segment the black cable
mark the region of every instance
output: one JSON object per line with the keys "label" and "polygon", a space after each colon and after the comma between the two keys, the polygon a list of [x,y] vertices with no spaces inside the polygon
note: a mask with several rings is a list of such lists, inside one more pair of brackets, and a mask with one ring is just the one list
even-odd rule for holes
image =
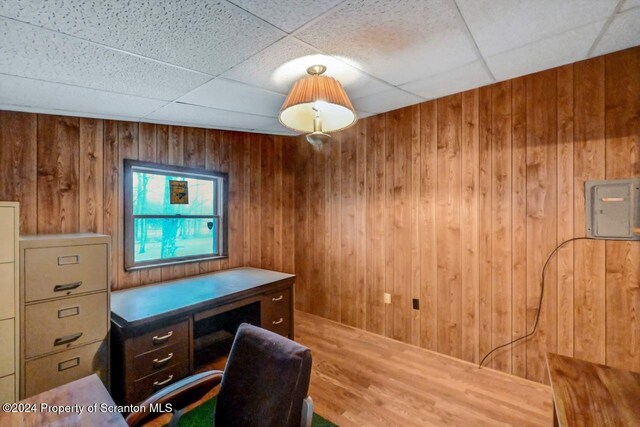
{"label": "black cable", "polygon": [[533,327],[530,332],[509,342],[496,347],[487,353],[479,363],[479,368],[481,368],[487,358],[492,354],[498,350],[530,337],[536,332],[539,322],[545,286],[545,273],[549,263],[553,257],[565,244],[580,240],[605,240],[603,239],[596,239],[588,237],[573,237],[575,238],[568,239],[559,244],[548,256],[543,266],[540,285],[540,295]]}

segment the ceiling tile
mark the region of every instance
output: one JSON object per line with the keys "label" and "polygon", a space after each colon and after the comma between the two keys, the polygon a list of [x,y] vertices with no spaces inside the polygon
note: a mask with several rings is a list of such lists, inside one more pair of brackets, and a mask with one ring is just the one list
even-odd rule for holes
{"label": "ceiling tile", "polygon": [[608,18],[613,13],[618,0],[481,0],[455,0],[483,56],[487,57],[562,33],[583,25]]}
{"label": "ceiling tile", "polygon": [[294,35],[328,54],[349,58],[350,63],[370,74],[397,85],[453,69],[477,59],[475,51],[454,3],[450,0],[399,0],[393,1],[349,0]]}
{"label": "ceiling tile", "polygon": [[343,0],[263,0],[259,1],[251,0],[230,0],[231,2],[287,32],[293,31],[312,19],[320,15],[328,10]]}
{"label": "ceiling tile", "polygon": [[395,88],[379,93],[352,100],[354,106],[356,110],[375,114],[393,110],[425,101],[424,99],[417,96]]}
{"label": "ceiling tile", "polygon": [[492,83],[492,79],[479,61],[476,61],[472,63],[448,72],[412,82],[401,86],[402,89],[418,95],[426,99],[432,99],[486,85]]}
{"label": "ceiling tile", "polygon": [[600,21],[528,45],[487,58],[486,62],[497,80],[504,80],[585,59],[588,51],[604,25],[604,21]]}
{"label": "ceiling tile", "polygon": [[130,1],[108,0],[55,0],[49,1],[3,0],[0,4],[1,15],[138,54],[214,75],[218,74],[252,55],[285,35],[282,31],[226,1],[196,0],[150,0]]}
{"label": "ceiling tile", "polygon": [[0,104],[52,110],[64,110],[84,115],[88,113],[95,115],[122,116],[137,118],[144,116],[165,105],[166,101],[157,100],[90,89],[6,75],[0,75]]}
{"label": "ceiling tile", "polygon": [[635,7],[640,7],[640,0],[626,0],[623,4],[621,10],[621,11],[625,11]]}
{"label": "ceiling tile", "polygon": [[249,130],[259,128],[267,125],[272,122],[273,118],[229,111],[215,109],[179,103],[172,103],[163,107],[144,118],[160,121],[205,125],[212,127],[228,128]]}
{"label": "ceiling tile", "polygon": [[182,97],[177,100],[179,102],[226,110],[269,116],[277,115],[285,99],[284,95],[278,94],[231,80],[220,78],[216,78]]}
{"label": "ceiling tile", "polygon": [[596,56],[615,51],[624,49],[635,46],[640,45],[640,8],[634,8],[623,13],[617,14],[607,29],[605,33],[597,45],[592,56]]}
{"label": "ceiling tile", "polygon": [[205,75],[184,70],[106,48],[81,40],[0,17],[0,73],[50,81],[164,100],[172,100],[206,82],[210,78]]}
{"label": "ceiling tile", "polygon": [[321,64],[327,66],[326,74],[335,78],[341,82],[350,97],[359,97],[389,89],[391,86],[367,75],[342,61],[323,54],[316,49],[292,37],[288,37],[279,41],[263,51],[225,73],[223,77],[235,80],[281,93],[286,95],[297,80],[307,75],[306,69],[312,65]]}

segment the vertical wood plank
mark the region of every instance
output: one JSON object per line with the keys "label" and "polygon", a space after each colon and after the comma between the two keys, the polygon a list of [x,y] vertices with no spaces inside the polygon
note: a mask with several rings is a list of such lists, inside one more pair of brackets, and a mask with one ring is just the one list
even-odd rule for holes
{"label": "vertical wood plank", "polygon": [[111,289],[116,291],[119,287],[119,282],[117,249],[119,246],[120,235],[118,225],[118,219],[119,187],[118,182],[119,160],[118,131],[117,121],[104,121],[103,126],[103,130],[104,138],[103,143],[104,165],[104,189],[103,204],[104,208],[103,221],[104,233],[111,236],[111,245],[110,266],[111,264],[110,279]]}
{"label": "vertical wood plank", "polygon": [[461,264],[460,204],[461,198],[461,157],[460,153],[461,139],[461,95],[453,95],[438,100],[438,156],[437,177],[438,181],[437,200],[437,214],[440,225],[437,230],[438,266],[438,351],[458,358],[462,357]]}
{"label": "vertical wood plank", "polygon": [[[574,213],[575,211],[574,230],[575,236],[585,236],[585,207],[584,186],[585,180],[605,179],[605,126],[604,95],[605,86],[603,57],[574,64],[574,190]],[[605,245],[603,241],[579,241],[574,244],[574,356],[597,363],[606,363],[605,340],[606,329],[605,322]]]}
{"label": "vertical wood plank", "polygon": [[[493,131],[492,150],[492,225],[492,250],[491,254],[492,266],[492,347],[496,347],[510,341],[512,334],[511,322],[512,292],[512,215],[511,202],[512,180],[512,155],[511,80],[493,85],[492,92],[492,127]],[[511,373],[511,346],[502,349],[493,354],[492,361],[494,368]]]}
{"label": "vertical wood plank", "polygon": [[275,215],[274,160],[274,137],[270,135],[260,135],[262,141],[260,155],[260,162],[257,166],[260,172],[260,186],[259,190],[260,196],[259,212],[260,216],[260,226],[256,230],[260,237],[260,260],[259,265],[263,268],[272,270],[275,269]]}
{"label": "vertical wood plank", "polygon": [[356,158],[357,152],[356,148],[357,140],[356,129],[352,127],[341,134],[341,161],[340,168],[342,172],[341,191],[341,250],[340,254],[342,261],[349,258],[350,262],[344,263],[341,270],[341,291],[340,295],[341,303],[341,322],[353,326],[357,325],[357,313],[356,264],[356,246],[355,241],[356,223],[355,219],[357,206],[355,202],[356,192]]}
{"label": "vertical wood plank", "polygon": [[36,114],[7,111],[0,111],[0,183],[0,200],[20,201],[20,234],[37,234],[38,217],[37,210],[37,135],[38,127]]}
{"label": "vertical wood plank", "polygon": [[[558,183],[558,242],[560,243],[574,236],[574,219],[573,202],[574,198],[573,165],[574,154],[573,147],[573,114],[574,110],[573,95],[573,64],[558,68],[557,76],[558,84],[557,102],[558,120],[558,139],[557,143],[558,171],[557,175]],[[557,253],[558,269],[558,353],[569,356],[573,356],[574,330],[573,316],[574,312],[574,298],[573,267],[574,255],[573,244],[568,244]]]}
{"label": "vertical wood plank", "polygon": [[38,233],[66,233],[77,232],[79,228],[79,158],[79,119],[74,117],[38,115],[37,187],[38,201]]}
{"label": "vertical wood plank", "polygon": [[[512,236],[512,339],[520,338],[528,332],[526,303],[527,295],[527,233],[526,228],[527,208],[526,134],[527,130],[526,103],[526,79],[523,77],[512,81]],[[520,341],[512,346],[512,373],[521,377],[526,377],[526,341]]]}
{"label": "vertical wood plank", "polygon": [[479,177],[479,204],[478,208],[479,238],[479,355],[481,359],[492,349],[492,262],[491,256],[492,250],[492,236],[491,223],[492,213],[491,209],[492,181],[492,164],[491,160],[492,140],[491,136],[492,130],[492,86],[479,88],[479,151],[479,160],[480,164]]}
{"label": "vertical wood plank", "polygon": [[[557,170],[556,127],[557,114],[556,109],[556,69],[527,76],[527,213],[527,324],[532,324],[537,310],[540,293],[540,276],[546,257],[556,247],[557,229],[557,189],[556,174]],[[553,259],[549,264],[545,280],[545,291],[541,309],[540,320],[537,332],[527,343],[527,378],[540,382],[548,382],[545,366],[545,352],[556,352],[557,287],[557,259]]]}
{"label": "vertical wood plank", "polygon": [[79,198],[81,203],[79,209],[79,230],[83,231],[101,233],[103,228],[103,129],[103,121],[95,119],[80,119],[79,164]]}
{"label": "vertical wood plank", "polygon": [[[620,179],[640,176],[640,49],[635,48],[605,57],[605,91],[606,95],[605,114],[606,159],[605,168],[607,179]],[[640,242],[620,242],[608,241],[606,247],[606,363],[621,368],[640,372]]]}
{"label": "vertical wood plank", "polygon": [[479,245],[478,222],[479,178],[479,91],[475,90],[462,93],[462,143],[461,152],[463,169],[462,178],[461,225],[461,232],[463,246],[462,259],[462,356],[466,361],[479,362],[478,346],[479,340],[479,256],[478,249]]}
{"label": "vertical wood plank", "polygon": [[123,165],[125,159],[138,160],[138,123],[128,122],[118,122],[118,135],[119,149],[118,172],[119,189],[118,206],[118,244],[113,246],[113,250],[117,250],[118,272],[118,286],[120,289],[134,287],[140,285],[140,275],[139,271],[126,272],[124,268],[124,230],[125,226],[124,221],[124,180]]}
{"label": "vertical wood plank", "polygon": [[260,267],[261,263],[261,220],[260,216],[262,199],[261,188],[261,161],[262,145],[265,144],[264,136],[260,135],[250,144],[250,160],[251,164],[250,171],[251,175],[250,186],[250,235],[251,241],[249,266]]}
{"label": "vertical wood plank", "polygon": [[437,162],[438,129],[437,116],[437,104],[434,100],[420,105],[420,136],[421,170],[419,220],[420,225],[421,255],[421,346],[435,351],[438,347],[438,300],[436,229],[437,229],[436,214]]}

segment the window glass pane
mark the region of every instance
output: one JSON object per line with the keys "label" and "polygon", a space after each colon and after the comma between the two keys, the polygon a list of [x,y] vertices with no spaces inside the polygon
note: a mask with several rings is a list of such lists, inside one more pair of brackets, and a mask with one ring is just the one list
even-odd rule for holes
{"label": "window glass pane", "polygon": [[[139,171],[133,170],[132,176],[133,192],[133,215],[142,215],[215,215],[215,184],[213,180],[176,176],[159,175],[148,171]],[[169,184],[171,180],[188,181],[188,204],[171,204]]]}
{"label": "window glass pane", "polygon": [[219,230],[217,218],[203,219],[191,219],[187,218],[173,219],[145,219],[135,218],[134,223],[134,240],[135,246],[134,261],[138,262],[179,257],[199,255],[218,255],[218,234]]}

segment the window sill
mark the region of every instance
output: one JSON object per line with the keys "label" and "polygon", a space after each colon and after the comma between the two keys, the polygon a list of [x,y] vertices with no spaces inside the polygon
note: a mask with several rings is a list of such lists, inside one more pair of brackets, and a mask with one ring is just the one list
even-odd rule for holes
{"label": "window sill", "polygon": [[165,262],[161,261],[156,261],[149,263],[142,263],[129,267],[125,267],[125,271],[129,272],[134,271],[142,270],[152,268],[165,267],[183,264],[194,263],[208,261],[228,259],[228,255],[217,255],[219,256],[197,257],[191,257],[183,259],[174,259],[174,260]]}

